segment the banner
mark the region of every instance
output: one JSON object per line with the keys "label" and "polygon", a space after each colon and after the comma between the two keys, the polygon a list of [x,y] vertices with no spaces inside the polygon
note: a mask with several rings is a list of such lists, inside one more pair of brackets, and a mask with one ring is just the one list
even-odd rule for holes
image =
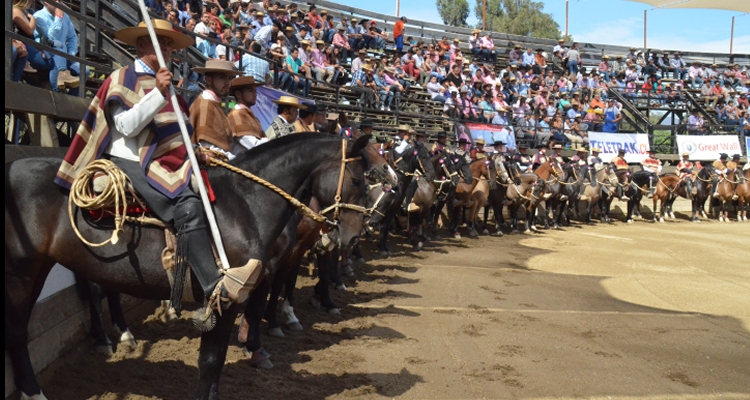
{"label": "banner", "polygon": [[[273,100],[277,100],[282,96],[291,96],[284,91],[262,86],[257,87],[257,100],[255,105],[250,108],[260,121],[263,130],[265,131],[270,125],[278,114],[276,104],[271,101]],[[305,98],[295,96],[301,102],[310,104],[314,104],[315,101]]]}
{"label": "banner", "polygon": [[512,130],[502,126],[479,123],[459,123],[455,123],[456,129],[456,141],[462,133],[466,133],[470,138],[473,144],[478,138],[483,138],[486,144],[489,145],[495,142],[503,141],[508,149],[515,149],[516,146],[515,137]]}
{"label": "banner", "polygon": [[741,148],[738,136],[734,135],[695,136],[677,135],[678,153],[681,154],[685,152],[690,154],[691,160],[714,160],[718,159],[721,153],[727,153],[730,157],[734,154],[741,154]]}
{"label": "banner", "polygon": [[750,137],[746,137],[745,139],[746,141],[746,145],[745,149],[746,153],[746,157],[748,160],[749,163],[750,161]]}
{"label": "banner", "polygon": [[608,162],[617,155],[620,148],[624,148],[626,152],[625,159],[630,163],[639,163],[648,157],[649,143],[647,134],[604,133],[588,131],[588,135],[590,143],[590,148],[599,147],[602,151],[599,156],[604,162]]}

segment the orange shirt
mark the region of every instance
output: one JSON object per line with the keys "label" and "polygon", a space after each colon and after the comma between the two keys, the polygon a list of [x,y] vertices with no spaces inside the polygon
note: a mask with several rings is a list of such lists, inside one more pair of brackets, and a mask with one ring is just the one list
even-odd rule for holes
{"label": "orange shirt", "polygon": [[611,161],[611,163],[615,165],[616,170],[628,170],[629,168],[628,164],[624,157],[616,156]]}
{"label": "orange shirt", "polygon": [[394,34],[394,39],[399,36],[403,35],[404,31],[404,22],[400,20],[398,20],[394,25],[393,36]]}

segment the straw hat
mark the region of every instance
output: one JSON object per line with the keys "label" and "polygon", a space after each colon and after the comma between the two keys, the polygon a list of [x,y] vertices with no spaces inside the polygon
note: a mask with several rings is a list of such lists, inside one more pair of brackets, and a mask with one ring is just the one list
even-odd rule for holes
{"label": "straw hat", "polygon": [[[156,35],[170,38],[173,41],[172,46],[172,50],[178,50],[194,45],[193,37],[174,31],[171,23],[162,19],[152,19],[151,21]],[[138,39],[150,35],[143,20],[137,27],[129,27],[118,30],[115,34],[115,38],[131,46],[135,46]]]}
{"label": "straw hat", "polygon": [[407,132],[411,132],[411,128],[407,125],[402,125],[404,124],[397,126],[397,131],[402,132],[400,131]]}
{"label": "straw hat", "polygon": [[605,55],[601,58],[604,59],[608,59],[606,60],[610,59],[610,56],[606,55]]}
{"label": "straw hat", "polygon": [[316,45],[325,45],[325,42],[322,40],[318,39],[317,41],[316,39]]}
{"label": "straw hat", "polygon": [[235,69],[234,65],[231,61],[219,60],[208,60],[204,67],[197,67],[192,69],[192,71],[200,74],[213,73],[223,73],[229,75],[242,75],[242,72]]}
{"label": "straw hat", "polygon": [[264,17],[265,15],[265,13],[261,11],[257,11],[255,14],[256,17]]}
{"label": "straw hat", "polygon": [[351,17],[350,22],[356,22],[359,21],[355,18],[352,18]]}
{"label": "straw hat", "polygon": [[282,96],[277,100],[272,100],[272,102],[278,105],[284,105],[293,107],[305,110],[307,109],[307,106],[299,102],[298,98],[291,96]]}
{"label": "straw hat", "polygon": [[580,146],[575,149],[576,152],[588,152],[588,151],[584,146]]}
{"label": "straw hat", "polygon": [[598,147],[592,147],[591,152],[594,152],[601,153],[601,149]]}
{"label": "straw hat", "polygon": [[256,82],[254,77],[250,76],[242,76],[232,80],[230,86],[230,90],[231,90],[248,86],[261,86],[264,84],[261,82]]}
{"label": "straw hat", "polygon": [[459,43],[460,41],[460,39],[456,38],[454,38],[453,41],[455,43]]}
{"label": "straw hat", "polygon": [[485,145],[486,143],[484,139],[483,138],[479,138],[475,140],[474,143],[478,145]]}
{"label": "straw hat", "polygon": [[513,47],[516,49],[520,49],[521,47],[521,45],[519,44],[517,44]]}
{"label": "straw hat", "polygon": [[689,157],[690,155],[690,153],[686,152],[684,152],[680,155],[683,157]]}
{"label": "straw hat", "polygon": [[472,32],[472,34],[480,33],[482,32],[478,29],[474,29]]}

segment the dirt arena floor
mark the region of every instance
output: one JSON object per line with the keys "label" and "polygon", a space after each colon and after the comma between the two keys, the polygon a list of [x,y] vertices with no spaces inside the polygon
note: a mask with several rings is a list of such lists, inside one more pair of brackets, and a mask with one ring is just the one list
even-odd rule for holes
{"label": "dirt arena floor", "polygon": [[[285,331],[286,339],[263,336],[264,346],[271,353],[274,370],[251,369],[233,337],[220,385],[223,399],[418,398],[422,399],[527,398],[749,399],[750,389],[750,224],[707,222],[695,224],[684,221],[656,224],[639,221],[632,225],[621,224],[569,227],[561,231],[542,231],[536,234],[461,240],[445,239],[428,243],[422,252],[411,252],[402,240],[394,240],[395,257],[379,260],[369,243],[365,249],[368,264],[356,266],[355,277],[344,278],[349,290],[332,294],[342,308],[340,317],[315,309],[309,301],[315,281],[307,276],[300,279],[296,313],[307,330],[300,332]],[[109,359],[95,354],[88,342],[52,366],[41,378],[45,393],[52,399],[191,399],[197,376],[198,335],[184,318],[168,327],[152,317],[132,329],[140,345],[134,353],[120,349]]]}

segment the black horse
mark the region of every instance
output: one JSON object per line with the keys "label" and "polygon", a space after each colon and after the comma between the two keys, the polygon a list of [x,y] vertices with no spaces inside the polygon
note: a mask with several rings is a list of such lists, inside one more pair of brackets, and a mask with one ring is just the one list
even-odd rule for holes
{"label": "black horse", "polygon": [[[41,390],[34,374],[27,345],[29,319],[46,277],[53,265],[58,262],[84,278],[102,285],[105,289],[147,299],[168,299],[171,291],[170,284],[161,264],[160,253],[165,246],[164,233],[161,228],[127,224],[117,245],[90,249],[73,234],[67,211],[68,192],[52,183],[60,164],[60,158],[26,158],[6,164],[5,182],[6,260],[5,287],[5,348],[9,355],[14,369],[16,386],[27,396],[40,394]],[[269,250],[296,211],[296,207],[280,198],[278,194],[235,173],[222,168],[210,168],[208,174],[217,199],[214,205],[230,265],[243,265],[250,259],[267,260]],[[315,134],[298,134],[277,139],[240,155],[232,162],[235,166],[254,173],[305,203],[313,196],[320,200],[323,208],[333,204],[339,181],[342,143],[339,139]],[[195,398],[206,399],[218,396],[219,378],[226,356],[230,332],[240,307],[236,304],[223,311],[213,330],[202,334],[198,363],[200,373]],[[343,203],[364,204],[364,161],[347,164],[341,197]],[[75,217],[84,236],[95,241],[102,241],[111,235],[109,231],[99,229],[86,213],[76,213]],[[361,215],[343,209],[339,224],[361,221]],[[347,153],[350,157],[360,152],[369,141],[365,136],[356,142]]]}

